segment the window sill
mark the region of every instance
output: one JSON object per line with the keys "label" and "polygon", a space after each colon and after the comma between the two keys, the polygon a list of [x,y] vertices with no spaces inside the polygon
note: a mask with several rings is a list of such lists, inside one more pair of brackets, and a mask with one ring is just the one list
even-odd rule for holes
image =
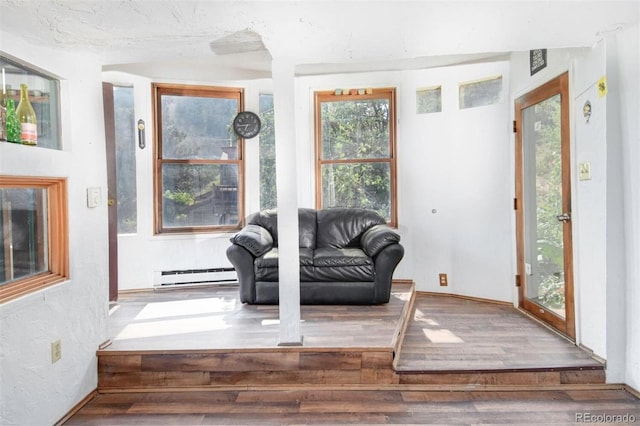
{"label": "window sill", "polygon": [[4,303],[17,298],[63,282],[67,280],[67,277],[62,275],[45,272],[9,283],[0,286],[0,304]]}

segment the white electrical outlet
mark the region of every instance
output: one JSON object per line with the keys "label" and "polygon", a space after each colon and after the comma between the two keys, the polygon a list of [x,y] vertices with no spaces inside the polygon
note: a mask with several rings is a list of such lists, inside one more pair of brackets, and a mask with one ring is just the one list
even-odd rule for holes
{"label": "white electrical outlet", "polygon": [[62,340],[58,339],[51,343],[51,362],[54,363],[60,360],[62,356],[61,343],[61,341]]}

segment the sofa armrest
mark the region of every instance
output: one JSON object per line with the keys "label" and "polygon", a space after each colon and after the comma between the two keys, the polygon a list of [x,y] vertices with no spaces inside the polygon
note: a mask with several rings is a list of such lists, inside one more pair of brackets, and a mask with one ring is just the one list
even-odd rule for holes
{"label": "sofa armrest", "polygon": [[399,243],[400,239],[400,235],[395,232],[387,225],[379,224],[370,228],[362,235],[361,242],[363,250],[368,256],[373,257],[379,253],[383,249],[389,245]]}
{"label": "sofa armrest", "polygon": [[254,258],[252,254],[242,246],[235,244],[231,244],[226,251],[227,257],[236,271],[238,279],[240,299],[241,303],[256,303],[256,294],[254,268]]}
{"label": "sofa armrest", "polygon": [[270,233],[264,228],[258,225],[247,225],[230,239],[231,242],[244,248],[250,252],[254,257],[258,257],[270,250],[273,246],[273,239]]}

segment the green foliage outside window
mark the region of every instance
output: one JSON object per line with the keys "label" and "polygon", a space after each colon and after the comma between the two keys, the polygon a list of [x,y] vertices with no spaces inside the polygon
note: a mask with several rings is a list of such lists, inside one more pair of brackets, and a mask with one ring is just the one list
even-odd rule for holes
{"label": "green foliage outside window", "polygon": [[560,94],[533,106],[537,129],[536,136],[536,204],[537,238],[537,254],[540,277],[538,292],[539,302],[544,306],[557,309],[564,308],[565,303],[564,284],[564,267],[563,228],[562,223],[557,220],[556,215],[562,212],[562,174],[561,151],[561,109]]}

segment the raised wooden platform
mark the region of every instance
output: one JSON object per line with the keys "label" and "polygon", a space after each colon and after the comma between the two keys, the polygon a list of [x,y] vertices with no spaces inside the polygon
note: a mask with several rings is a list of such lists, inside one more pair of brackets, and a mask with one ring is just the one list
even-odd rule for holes
{"label": "raised wooden platform", "polygon": [[378,306],[303,306],[301,330],[304,338],[304,347],[278,347],[278,306],[243,305],[237,302],[237,288],[198,289],[180,292],[182,299],[176,300],[177,292],[168,291],[151,294],[133,294],[121,299],[121,307],[113,313],[112,343],[98,352],[99,392],[151,389],[197,389],[235,386],[254,387],[259,386],[397,384],[400,380],[391,367],[400,343],[400,337],[406,327],[415,293],[412,284],[394,284],[390,303]]}
{"label": "raised wooden platform", "polygon": [[98,351],[99,383],[97,395],[91,395],[58,424],[96,425],[103,424],[263,424],[445,424],[458,423],[544,424],[586,421],[577,415],[640,416],[640,401],[621,385],[605,384],[605,366],[591,355],[509,305],[447,296],[415,293],[412,283],[395,283],[391,303],[381,306],[302,306],[304,347],[278,347],[277,306],[246,306],[237,302],[237,288],[201,288],[124,294],[109,318],[112,338],[108,346]]}
{"label": "raised wooden platform", "polygon": [[160,291],[123,295],[110,318],[112,340],[108,346],[98,351],[99,377],[98,391],[102,393],[141,391],[180,391],[272,388],[337,387],[347,389],[376,389],[418,385],[426,389],[463,389],[519,387],[546,387],[564,385],[605,384],[605,367],[586,352],[507,305],[416,293],[412,283],[395,283],[390,304],[378,306],[303,306],[301,328],[304,338],[303,347],[278,347],[278,306],[253,306],[239,304],[235,287]]}
{"label": "raised wooden platform", "polygon": [[514,385],[535,387],[605,383],[605,366],[586,351],[522,313],[509,304],[488,302],[453,296],[422,293],[417,296],[395,367],[402,384],[423,384],[453,386],[459,385],[508,386]]}

